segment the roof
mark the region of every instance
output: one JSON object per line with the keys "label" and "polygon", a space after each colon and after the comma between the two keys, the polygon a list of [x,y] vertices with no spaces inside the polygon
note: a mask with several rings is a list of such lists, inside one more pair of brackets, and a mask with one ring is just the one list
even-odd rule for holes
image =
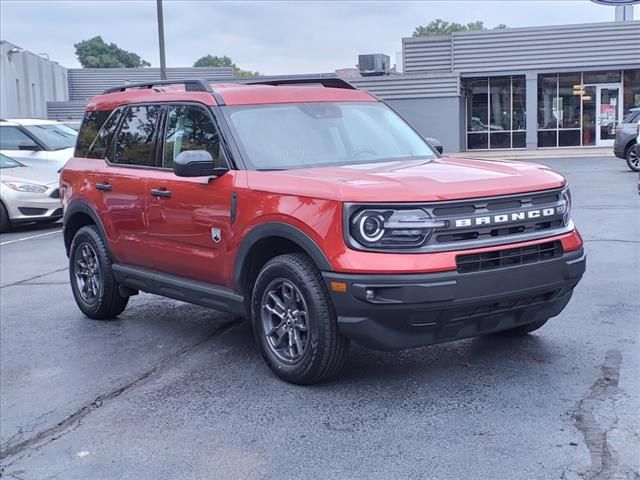
{"label": "roof", "polygon": [[61,123],[53,120],[39,119],[0,119],[0,123],[4,124],[28,126],[31,125],[57,124]]}
{"label": "roof", "polygon": [[377,100],[374,96],[362,90],[357,89],[343,80],[335,78],[301,79],[297,77],[287,79],[262,79],[239,82],[222,82],[215,80],[179,80],[161,81],[127,85],[110,89],[99,95],[92,98],[87,107],[87,111],[112,109],[122,105],[137,103],[194,101],[208,105],[250,105],[313,102],[372,102]]}

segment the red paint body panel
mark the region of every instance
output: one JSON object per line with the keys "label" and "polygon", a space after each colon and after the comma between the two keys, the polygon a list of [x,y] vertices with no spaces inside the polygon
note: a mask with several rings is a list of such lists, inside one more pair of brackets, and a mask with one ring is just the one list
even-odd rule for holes
{"label": "red paint body panel", "polygon": [[293,86],[249,85],[227,84],[219,84],[213,83],[212,87],[221,95],[226,105],[251,105],[308,102],[373,102],[378,101],[367,92],[360,90],[329,88],[305,85]]}

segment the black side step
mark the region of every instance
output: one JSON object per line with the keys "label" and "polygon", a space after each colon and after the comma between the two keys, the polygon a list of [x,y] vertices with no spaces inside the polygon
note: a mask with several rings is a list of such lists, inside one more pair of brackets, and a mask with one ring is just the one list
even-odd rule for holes
{"label": "black side step", "polygon": [[113,263],[112,268],[116,281],[126,287],[175,299],[239,315],[247,315],[244,306],[244,297],[227,288],[221,287],[206,283],[187,279],[143,268]]}

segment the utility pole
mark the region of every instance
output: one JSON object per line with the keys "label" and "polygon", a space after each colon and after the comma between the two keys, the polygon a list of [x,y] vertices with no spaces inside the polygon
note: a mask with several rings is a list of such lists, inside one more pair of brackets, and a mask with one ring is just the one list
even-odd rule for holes
{"label": "utility pole", "polygon": [[158,28],[159,41],[160,63],[160,74],[161,80],[167,80],[166,71],[165,50],[164,35],[163,12],[162,4],[162,0],[157,0],[157,6]]}

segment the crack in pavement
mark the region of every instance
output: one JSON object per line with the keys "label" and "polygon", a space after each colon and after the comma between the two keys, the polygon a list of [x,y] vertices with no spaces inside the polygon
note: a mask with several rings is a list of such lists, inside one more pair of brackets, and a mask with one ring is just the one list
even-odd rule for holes
{"label": "crack in pavement", "polygon": [[617,420],[617,415],[613,424],[607,430],[596,421],[595,412],[599,406],[618,392],[622,355],[619,350],[608,350],[605,356],[605,361],[601,368],[601,372],[592,385],[588,393],[577,405],[572,415],[576,428],[582,433],[591,458],[591,465],[583,477],[588,480],[611,480],[615,472],[616,461],[614,457],[615,453],[609,444],[607,436],[616,424]]}
{"label": "crack in pavement", "polygon": [[69,269],[67,268],[69,267],[65,267],[53,271],[41,274],[25,279],[12,283],[0,286],[0,290],[2,288],[20,285],[30,281],[33,280],[55,273],[61,272]]}
{"label": "crack in pavement", "polygon": [[0,467],[0,476],[6,474],[4,470],[25,456],[30,454],[30,450],[37,450],[69,433],[77,428],[85,417],[95,410],[102,407],[105,403],[118,397],[124,393],[143,384],[157,373],[172,365],[212,339],[226,333],[234,327],[241,324],[243,320],[236,317],[224,323],[204,338],[196,343],[186,346],[163,358],[152,368],[125,384],[105,394],[100,395],[90,402],[81,407],[73,413],[55,425],[38,433],[31,437],[13,445],[7,444],[0,446],[0,461],[4,461],[11,457],[15,457],[22,453],[26,453]]}

